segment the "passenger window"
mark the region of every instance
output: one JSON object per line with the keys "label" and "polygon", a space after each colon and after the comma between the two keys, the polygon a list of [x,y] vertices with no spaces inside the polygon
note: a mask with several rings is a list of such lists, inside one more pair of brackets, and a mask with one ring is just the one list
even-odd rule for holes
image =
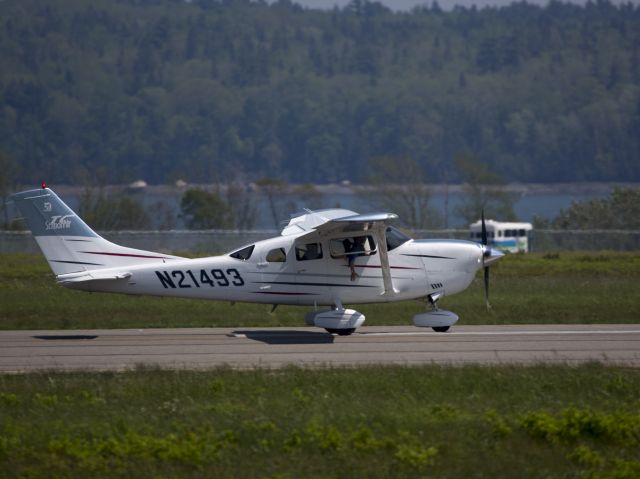
{"label": "passenger window", "polygon": [[297,245],[295,249],[296,253],[296,259],[299,261],[314,260],[323,258],[321,243],[308,243],[310,244]]}
{"label": "passenger window", "polygon": [[338,238],[330,240],[330,254],[332,258],[343,258],[349,256],[374,255],[376,251],[376,246],[372,236],[357,236],[355,237]]}
{"label": "passenger window", "polygon": [[526,233],[524,229],[520,229],[519,232],[519,236],[521,237],[525,237],[526,235]]}
{"label": "passenger window", "polygon": [[251,245],[249,246],[241,249],[231,253],[230,254],[229,256],[233,258],[245,261],[249,259],[251,256],[253,252],[254,248],[255,245]]}
{"label": "passenger window", "polygon": [[270,251],[269,252],[266,257],[266,261],[269,262],[285,262],[286,260],[286,253],[284,249],[285,248],[277,248]]}

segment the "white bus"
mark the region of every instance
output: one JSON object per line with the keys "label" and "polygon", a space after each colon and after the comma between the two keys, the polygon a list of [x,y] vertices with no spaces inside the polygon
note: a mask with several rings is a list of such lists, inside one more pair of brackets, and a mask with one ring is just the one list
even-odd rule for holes
{"label": "white bus", "polygon": [[[487,241],[490,246],[505,252],[515,253],[522,252],[528,252],[530,248],[530,237],[533,227],[531,223],[521,222],[500,222],[492,220],[486,220]],[[470,225],[470,235],[472,240],[479,242],[482,241],[481,222],[480,220]]]}

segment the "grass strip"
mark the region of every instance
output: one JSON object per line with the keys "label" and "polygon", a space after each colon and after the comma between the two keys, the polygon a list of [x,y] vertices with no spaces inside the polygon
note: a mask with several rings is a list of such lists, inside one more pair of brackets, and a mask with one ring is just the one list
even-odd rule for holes
{"label": "grass strip", "polygon": [[[633,323],[640,321],[640,303],[637,299],[637,284],[640,279],[640,255],[628,253],[561,253],[557,254],[509,255],[493,268],[491,289],[493,310],[489,312],[484,307],[482,272],[466,292],[442,299],[440,306],[460,314],[460,324]],[[273,314],[268,314],[270,306],[246,304],[231,305],[227,302],[127,296],[72,291],[56,285],[45,261],[40,255],[0,255],[0,329],[80,329],[105,328],[197,327],[221,326],[238,327],[263,326],[301,326],[308,307],[281,307]],[[406,302],[371,305],[350,305],[366,315],[366,325],[410,325],[412,316],[425,310],[421,301]]]}
{"label": "grass strip", "polygon": [[581,366],[485,367],[374,367],[315,370],[301,369],[235,371],[225,368],[204,372],[141,369],[123,373],[46,373],[0,376],[0,476],[5,477],[245,477],[249,478],[326,477],[637,477],[640,472],[640,370],[590,364]]}

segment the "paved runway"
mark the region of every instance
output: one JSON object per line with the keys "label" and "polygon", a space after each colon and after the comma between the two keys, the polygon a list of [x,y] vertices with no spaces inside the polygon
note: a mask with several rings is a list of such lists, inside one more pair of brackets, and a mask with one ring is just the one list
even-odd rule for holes
{"label": "paved runway", "polygon": [[591,361],[640,367],[640,325],[539,325],[517,326],[457,326],[447,333],[437,333],[413,327],[362,327],[357,333],[346,337],[332,336],[316,328],[214,328],[180,329],[39,331],[0,331],[0,371],[11,372],[42,370],[123,370],[142,365],[169,368],[208,368],[226,365],[236,368],[277,367],[293,364],[313,367],[372,364],[398,364],[405,365],[428,364],[564,363],[573,364]]}

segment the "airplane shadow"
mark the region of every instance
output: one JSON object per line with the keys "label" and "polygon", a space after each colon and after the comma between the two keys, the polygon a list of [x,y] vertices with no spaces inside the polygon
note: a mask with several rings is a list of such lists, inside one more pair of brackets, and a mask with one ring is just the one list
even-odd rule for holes
{"label": "airplane shadow", "polygon": [[76,334],[72,335],[39,335],[31,336],[35,339],[46,340],[90,340],[95,339],[99,336],[95,335],[87,335]]}
{"label": "airplane shadow", "polygon": [[231,334],[238,335],[243,335],[249,339],[269,344],[325,344],[334,342],[334,336],[328,333],[293,330],[278,331],[262,330],[236,330]]}

